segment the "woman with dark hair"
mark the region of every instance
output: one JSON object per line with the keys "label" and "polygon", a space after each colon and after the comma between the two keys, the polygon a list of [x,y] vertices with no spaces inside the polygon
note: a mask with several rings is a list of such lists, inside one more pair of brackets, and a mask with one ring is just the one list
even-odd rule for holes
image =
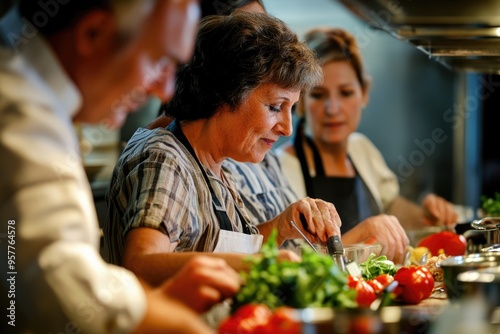
{"label": "woman with dark hair", "polygon": [[[243,268],[244,253],[256,253],[262,242],[276,228],[279,245],[289,238],[297,238],[301,235],[291,226],[290,221],[299,222],[302,215],[308,221],[303,231],[311,240],[325,242],[330,236],[338,235],[341,223],[332,204],[307,198],[290,205],[284,212],[271,220],[256,226],[259,222],[250,221],[232,176],[221,167],[226,158],[247,162],[260,162],[279,137],[291,135],[292,129],[291,108],[298,101],[301,90],[313,87],[321,77],[321,70],[313,54],[282,21],[265,14],[245,12],[226,16],[208,16],[201,22],[193,59],[179,69],[174,99],[165,108],[166,115],[176,120],[166,128],[139,129],[128,143],[116,166],[108,195],[109,215],[104,228],[112,262],[125,265],[149,281],[154,283],[171,275],[189,258],[198,252],[218,252],[214,256],[224,258],[237,269]],[[291,252],[283,252],[283,256],[294,257]]]}

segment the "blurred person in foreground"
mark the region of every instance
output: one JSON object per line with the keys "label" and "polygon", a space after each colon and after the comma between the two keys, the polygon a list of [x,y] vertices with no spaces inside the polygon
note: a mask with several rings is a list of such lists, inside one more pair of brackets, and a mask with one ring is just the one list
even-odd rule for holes
{"label": "blurred person in foreground", "polygon": [[357,132],[363,109],[368,102],[370,82],[364,70],[363,60],[358,46],[353,36],[343,29],[321,28],[310,31],[305,37],[306,44],[317,54],[322,64],[323,74],[322,82],[304,94],[303,99],[299,102],[298,113],[301,119],[292,145],[285,147],[281,159],[284,174],[299,197],[306,196],[317,197],[334,203],[342,220],[343,243],[378,240],[383,246],[383,252],[400,263],[405,253],[405,245],[409,242],[402,228],[413,229],[429,224],[455,224],[457,216],[452,205],[444,199],[433,194],[427,196],[420,207],[399,195],[399,187],[397,178],[387,166],[381,154],[368,138]]}
{"label": "blurred person in foreground", "polygon": [[[73,1],[64,3],[21,0],[0,22],[0,153],[2,160],[0,167],[0,218],[7,234],[15,230],[15,236],[6,240],[13,248],[1,247],[4,260],[15,248],[15,262],[7,268],[7,261],[2,261],[2,273],[15,272],[15,297],[8,302],[15,305],[15,318],[3,319],[14,332],[48,332],[125,333],[129,332],[156,333],[208,333],[212,331],[196,314],[233,294],[239,289],[239,277],[224,261],[205,257],[194,258],[170,281],[153,290],[127,270],[107,264],[100,258],[98,225],[89,185],[81,161],[77,139],[72,122],[104,123],[117,128],[130,110],[122,100],[140,89],[140,97],[155,95],[167,102],[173,94],[176,65],[188,61],[191,55],[200,11],[198,0],[130,1],[102,0]],[[6,295],[11,287],[5,277],[2,281],[2,293]],[[143,101],[135,99],[138,106]]]}
{"label": "blurred person in foreground", "polygon": [[[278,245],[288,238],[301,237],[291,225],[289,220],[300,221],[300,214],[304,215],[308,223],[308,229],[303,231],[311,239],[325,241],[331,236],[339,233],[340,220],[332,204],[308,198],[292,204],[282,213],[270,221],[260,224],[250,220],[232,176],[221,167],[225,159],[231,158],[239,161],[260,162],[279,137],[291,135],[291,108],[298,100],[301,90],[312,87],[321,76],[320,68],[312,53],[282,21],[262,13],[239,12],[228,16],[209,16],[202,19],[192,60],[178,70],[176,90],[173,100],[164,107],[166,115],[176,120],[166,128],[138,129],[128,143],[117,163],[107,198],[109,212],[104,231],[112,262],[121,264],[153,283],[174,274],[187,259],[202,252],[224,259],[235,269],[243,269],[245,254],[255,254],[274,228],[278,230]],[[296,258],[291,252],[283,252],[282,256]]]}

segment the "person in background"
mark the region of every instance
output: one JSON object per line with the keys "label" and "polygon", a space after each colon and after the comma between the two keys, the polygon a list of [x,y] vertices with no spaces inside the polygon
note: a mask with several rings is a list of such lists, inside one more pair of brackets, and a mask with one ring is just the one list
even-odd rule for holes
{"label": "person in background", "polygon": [[[200,8],[197,0],[128,1],[104,0],[71,1],[66,3],[21,0],[0,22],[0,156],[0,217],[6,238],[1,249],[3,275],[12,274],[2,280],[1,288],[3,296],[9,296],[7,307],[16,310],[3,319],[4,325],[15,332],[156,333],[210,333],[211,329],[197,315],[240,289],[239,275],[223,261],[201,256],[193,259],[170,281],[154,289],[136,278],[130,271],[103,262],[98,253],[99,238],[98,225],[89,185],[82,165],[73,122],[104,123],[118,127],[130,110],[121,106],[119,100],[140,88],[144,96],[155,95],[167,102],[173,94],[175,70],[178,64],[188,61],[191,56]],[[15,297],[8,292],[12,291],[12,276],[15,282]]]}
{"label": "person in background", "polygon": [[[170,276],[190,257],[201,252],[225,259],[235,268],[243,269],[245,254],[255,253],[274,228],[278,230],[278,244],[283,243],[285,239],[300,237],[289,221],[300,221],[300,214],[304,215],[308,223],[308,229],[303,231],[312,239],[325,241],[331,235],[338,235],[340,222],[333,206],[321,200],[303,199],[293,204],[274,219],[257,226],[249,220],[244,206],[232,177],[221,168],[224,160],[231,158],[239,161],[260,162],[279,137],[291,133],[291,108],[298,100],[301,89],[312,87],[321,76],[320,68],[310,50],[279,20],[262,13],[239,12],[228,16],[207,16],[202,20],[192,61],[179,69],[174,99],[165,106],[166,115],[176,120],[166,128],[138,129],[127,145],[115,168],[107,199],[109,212],[104,231],[112,262],[121,264],[152,283]],[[292,252],[283,252],[284,256],[292,256]]]}
{"label": "person in background", "polygon": [[399,195],[399,187],[396,176],[387,166],[382,156],[375,146],[363,135],[356,132],[360,121],[363,109],[368,102],[370,83],[365,73],[361,53],[353,36],[343,29],[324,28],[311,30],[305,37],[306,43],[318,56],[322,64],[323,72],[323,82],[305,93],[299,105],[298,112],[301,120],[292,145],[283,148],[283,153],[280,157],[284,172],[292,187],[299,196],[309,196],[321,198],[335,204],[343,223],[342,228],[344,242],[375,239],[384,245],[383,252],[388,252],[390,257],[401,260],[404,253],[404,245],[408,242],[400,223],[407,229],[414,229],[427,224],[439,224],[454,225],[457,217],[451,204],[444,199],[433,194],[428,195],[424,200],[421,208]]}

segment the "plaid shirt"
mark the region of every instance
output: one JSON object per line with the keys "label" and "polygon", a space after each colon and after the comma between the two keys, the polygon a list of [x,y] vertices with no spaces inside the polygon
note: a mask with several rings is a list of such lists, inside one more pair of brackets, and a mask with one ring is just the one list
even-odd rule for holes
{"label": "plaid shirt", "polygon": [[[121,264],[125,237],[132,228],[143,227],[153,228],[167,235],[171,243],[178,243],[175,251],[190,251],[213,252],[218,240],[219,224],[212,203],[212,197],[197,162],[171,132],[162,128],[150,130],[140,128],[133,135],[116,164],[107,197],[108,214],[103,229],[111,263]],[[234,206],[237,204],[244,216],[248,220],[242,199],[239,196],[231,176],[226,173],[225,176],[230,186],[226,185],[208,169],[205,169],[215,192],[233,225],[233,231],[242,232],[242,224]]]}
{"label": "plaid shirt", "polygon": [[247,211],[251,218],[252,224],[257,224],[268,221],[272,219],[281,213],[291,204],[298,200],[298,198],[283,175],[279,161],[275,154],[272,151],[267,153],[262,162],[256,164],[252,163],[243,163],[230,159],[226,159],[223,163],[223,168],[231,174],[236,182]]}

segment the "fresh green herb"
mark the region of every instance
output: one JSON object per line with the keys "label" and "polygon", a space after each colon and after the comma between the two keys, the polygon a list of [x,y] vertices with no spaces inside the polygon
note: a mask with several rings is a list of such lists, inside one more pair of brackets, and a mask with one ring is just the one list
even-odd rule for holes
{"label": "fresh green herb", "polygon": [[233,301],[233,311],[248,303],[262,303],[273,309],[282,306],[288,306],[296,308],[319,307],[352,308],[357,306],[355,300],[356,294],[354,290],[348,288],[346,274],[341,271],[330,256],[315,253],[308,249],[303,250],[301,262],[278,261],[278,247],[276,241],[277,232],[273,231],[267,242],[263,246],[261,250],[262,257],[258,258],[254,257],[250,259],[251,265],[249,272],[241,274],[245,283]]}
{"label": "fresh green herb", "polygon": [[396,273],[397,269],[395,265],[392,261],[388,260],[386,256],[382,255],[376,258],[375,259],[375,254],[372,253],[365,262],[360,263],[359,265],[363,278],[368,280],[377,277],[382,274],[386,274],[393,275]]}
{"label": "fresh green herb", "polygon": [[486,196],[485,195],[481,196],[481,207],[484,212],[485,216],[493,216],[497,217],[500,216],[500,193],[496,192],[494,196],[495,197],[490,198]]}

